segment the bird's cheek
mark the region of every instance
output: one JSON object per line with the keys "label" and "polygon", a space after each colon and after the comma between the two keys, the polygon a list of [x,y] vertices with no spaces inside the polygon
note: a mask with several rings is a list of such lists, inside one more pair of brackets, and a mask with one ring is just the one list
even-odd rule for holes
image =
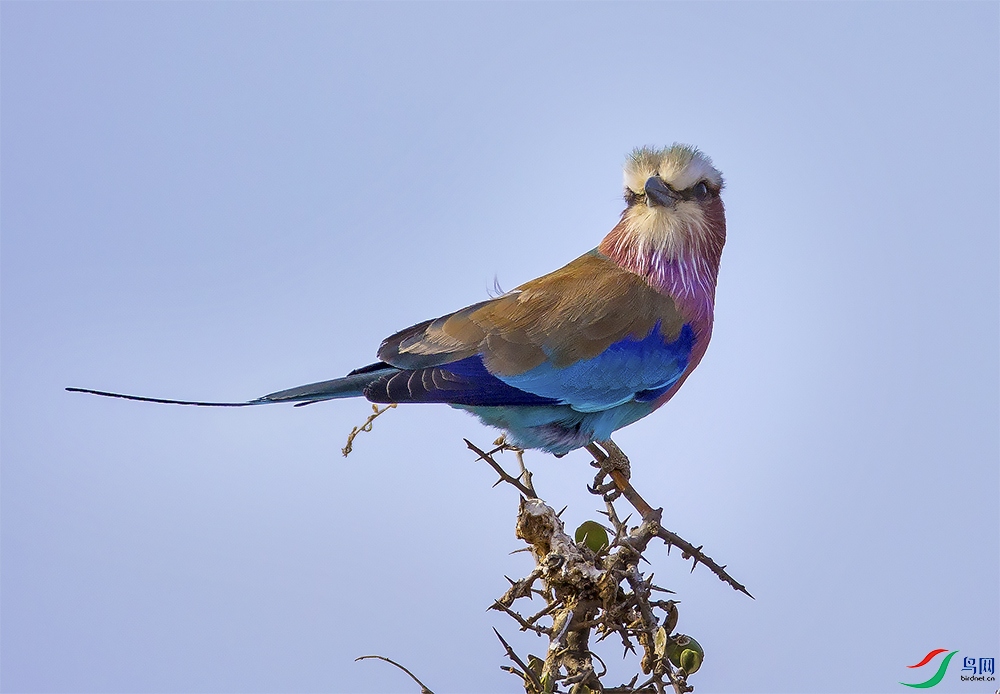
{"label": "bird's cheek", "polygon": [[697,227],[705,223],[705,214],[701,207],[696,203],[689,201],[684,201],[676,206],[672,214],[672,219],[675,223],[690,227]]}

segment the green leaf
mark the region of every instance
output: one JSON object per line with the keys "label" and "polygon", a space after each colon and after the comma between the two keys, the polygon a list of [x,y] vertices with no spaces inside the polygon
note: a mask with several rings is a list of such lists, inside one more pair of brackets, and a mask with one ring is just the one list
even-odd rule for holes
{"label": "green leaf", "polygon": [[598,553],[610,545],[609,537],[605,528],[595,521],[589,520],[581,524],[577,529],[575,533],[575,540],[578,544],[582,544],[591,549],[594,553]]}

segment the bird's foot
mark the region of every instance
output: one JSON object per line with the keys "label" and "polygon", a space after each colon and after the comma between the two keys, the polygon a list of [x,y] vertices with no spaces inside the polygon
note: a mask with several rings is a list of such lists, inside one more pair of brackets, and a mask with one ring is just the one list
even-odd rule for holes
{"label": "bird's foot", "polygon": [[621,449],[611,442],[601,442],[601,446],[597,442],[586,445],[586,449],[595,457],[591,465],[599,470],[595,477],[593,484],[587,488],[593,494],[600,495],[607,502],[613,502],[621,496],[623,490],[614,478],[613,473],[617,473],[623,479],[627,481],[630,476],[630,462]]}
{"label": "bird's foot", "polygon": [[628,480],[631,476],[631,465],[626,453],[611,440],[607,440],[590,444],[586,448],[596,458],[591,464],[601,470],[604,475],[609,474],[613,471],[618,471]]}
{"label": "bird's foot", "polygon": [[[593,494],[600,494],[607,502],[612,502],[623,495],[641,515],[644,520],[658,518],[657,513],[635,490],[630,483],[630,463],[624,452],[612,441],[608,440],[589,444],[585,448],[596,458],[591,464],[600,470],[595,479],[593,486],[588,488]],[[605,483],[605,477],[610,477],[612,481]]]}
{"label": "bird's foot", "polygon": [[[620,476],[619,479],[627,482],[631,477],[630,461],[623,451],[611,440],[588,444],[585,448],[595,457],[591,465],[599,469],[593,485],[590,489],[592,493],[605,495],[606,500],[612,501],[620,496],[623,489],[614,478]],[[611,475],[612,481],[604,482]]]}

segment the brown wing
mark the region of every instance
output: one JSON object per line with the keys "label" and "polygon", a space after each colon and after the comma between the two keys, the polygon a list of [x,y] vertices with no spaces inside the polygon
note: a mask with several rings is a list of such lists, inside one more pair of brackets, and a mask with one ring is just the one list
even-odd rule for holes
{"label": "brown wing", "polygon": [[473,305],[437,319],[413,326],[386,339],[377,353],[381,360],[402,369],[416,369],[438,366],[479,354],[490,372],[497,375],[520,375],[548,361],[558,368],[598,356],[614,343],[627,337],[639,340],[646,337],[658,322],[666,341],[673,341],[680,333],[684,321],[671,298],[652,289],[641,277],[623,269],[595,250],[554,272],[526,283],[506,295]]}

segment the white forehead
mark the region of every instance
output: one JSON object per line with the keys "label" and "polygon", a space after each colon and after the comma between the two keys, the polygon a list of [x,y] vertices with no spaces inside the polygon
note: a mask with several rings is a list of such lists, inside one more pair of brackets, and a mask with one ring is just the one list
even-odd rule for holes
{"label": "white forehead", "polygon": [[677,144],[661,149],[643,147],[633,150],[627,158],[624,169],[624,180],[626,187],[635,192],[641,193],[648,178],[656,174],[676,190],[684,190],[705,179],[716,187],[721,187],[723,182],[722,175],[712,164],[711,159],[692,146]]}

